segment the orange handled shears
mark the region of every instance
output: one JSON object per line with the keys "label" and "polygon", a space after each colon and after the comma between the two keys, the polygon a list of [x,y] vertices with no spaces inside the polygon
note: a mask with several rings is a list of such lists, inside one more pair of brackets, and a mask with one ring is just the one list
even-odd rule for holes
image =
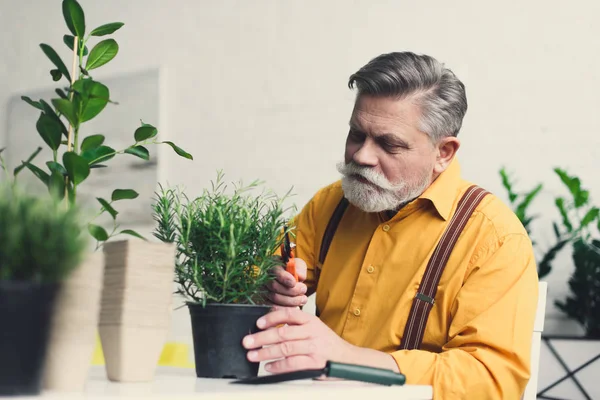
{"label": "orange handled shears", "polygon": [[298,282],[298,278],[293,250],[293,245],[290,241],[289,234],[287,230],[284,237],[284,241],[281,246],[281,253],[283,261],[285,265],[286,271],[293,275],[297,283]]}

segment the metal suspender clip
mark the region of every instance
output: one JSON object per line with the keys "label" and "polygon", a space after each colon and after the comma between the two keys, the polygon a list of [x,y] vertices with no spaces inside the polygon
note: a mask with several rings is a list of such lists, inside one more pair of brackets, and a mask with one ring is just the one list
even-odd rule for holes
{"label": "metal suspender clip", "polygon": [[417,292],[415,296],[415,298],[416,298],[431,304],[433,305],[435,302],[436,301],[432,298],[421,293]]}

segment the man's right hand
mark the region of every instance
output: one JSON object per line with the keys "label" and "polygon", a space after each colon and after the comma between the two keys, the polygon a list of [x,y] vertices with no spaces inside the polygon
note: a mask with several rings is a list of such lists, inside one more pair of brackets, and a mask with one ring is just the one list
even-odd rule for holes
{"label": "man's right hand", "polygon": [[288,272],[281,266],[274,267],[273,273],[275,278],[267,287],[269,291],[268,297],[273,304],[285,307],[293,307],[304,306],[307,301],[307,286],[303,283],[307,275],[307,266],[304,260],[299,258],[295,258],[296,271],[298,276],[298,282],[296,282],[293,275]]}

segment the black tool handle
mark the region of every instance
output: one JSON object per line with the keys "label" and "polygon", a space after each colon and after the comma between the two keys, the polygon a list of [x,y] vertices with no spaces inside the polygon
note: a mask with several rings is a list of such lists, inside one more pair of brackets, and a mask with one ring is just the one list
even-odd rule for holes
{"label": "black tool handle", "polygon": [[326,375],[330,377],[340,378],[348,380],[352,380],[391,386],[392,385],[404,385],[406,380],[405,375],[394,371],[380,368],[369,367],[365,366],[328,361],[326,367]]}

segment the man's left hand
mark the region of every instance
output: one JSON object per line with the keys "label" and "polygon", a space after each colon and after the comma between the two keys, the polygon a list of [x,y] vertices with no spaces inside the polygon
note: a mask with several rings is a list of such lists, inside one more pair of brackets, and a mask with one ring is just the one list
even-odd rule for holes
{"label": "man's left hand", "polygon": [[273,373],[280,373],[305,369],[323,368],[328,360],[342,362],[350,357],[355,347],[341,338],[318,318],[314,316],[295,308],[278,308],[259,319],[257,325],[262,331],[246,336],[243,340],[244,347],[250,350],[247,355],[248,360],[255,362],[272,361],[264,365],[267,371]]}

